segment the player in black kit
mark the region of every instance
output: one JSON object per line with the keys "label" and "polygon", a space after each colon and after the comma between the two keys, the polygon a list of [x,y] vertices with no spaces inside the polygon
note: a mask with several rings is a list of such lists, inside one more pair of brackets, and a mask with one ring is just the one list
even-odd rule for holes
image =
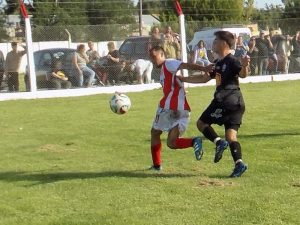
{"label": "player in black kit", "polygon": [[[195,83],[205,83],[212,79],[216,79],[216,90],[214,94],[214,98],[210,104],[197,121],[197,127],[202,132],[205,137],[216,144],[216,149],[214,161],[215,163],[219,162],[225,149],[229,146],[235,165],[234,169],[230,177],[240,177],[247,169],[247,165],[242,160],[241,146],[237,139],[237,132],[242,122],[242,118],[245,110],[245,105],[239,85],[239,77],[244,78],[248,75],[250,59],[246,56],[239,61],[231,53],[231,49],[234,45],[235,39],[232,33],[225,31],[217,31],[215,34],[215,39],[213,45],[213,50],[218,55],[218,59],[214,62],[215,66],[214,72],[209,74],[208,73],[197,76],[187,77],[178,77],[182,82]],[[212,127],[211,124],[225,125],[225,134],[226,140],[221,139]]]}

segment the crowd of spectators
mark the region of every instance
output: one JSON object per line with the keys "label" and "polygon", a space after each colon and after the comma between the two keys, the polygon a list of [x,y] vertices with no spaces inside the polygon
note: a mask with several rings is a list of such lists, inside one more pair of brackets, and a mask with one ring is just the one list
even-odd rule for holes
{"label": "crowd of spectators", "polygon": [[[133,62],[127,62],[121,59],[114,42],[108,42],[107,47],[107,54],[101,57],[93,42],[87,42],[88,50],[85,44],[79,44],[76,51],[73,56],[72,60],[73,68],[71,77],[64,69],[62,63],[58,60],[54,60],[51,65],[51,69],[46,75],[47,81],[49,81],[49,88],[56,89],[76,87],[89,87],[94,86],[121,85],[121,82],[142,84],[153,82],[152,72],[156,70],[149,59],[138,59]],[[245,40],[243,36],[236,37],[236,43],[234,48],[231,53],[239,59],[247,55],[250,57],[250,65],[251,75],[282,74],[300,72],[300,33],[299,31],[293,36],[277,34],[271,28],[269,31],[263,30],[259,31],[259,36],[253,36]],[[19,92],[19,72],[20,62],[24,54],[26,54],[26,46],[21,45],[16,42],[12,42],[11,45],[12,50],[7,54],[6,59],[0,50],[0,88],[4,76],[6,76],[9,92]],[[151,30],[148,46],[149,49],[154,46],[161,45],[165,51],[167,58],[181,59],[180,39],[179,35],[173,31],[171,27],[167,25],[162,31],[158,26],[154,26]],[[206,44],[203,40],[199,40],[198,44],[191,50],[189,59],[191,62],[206,66],[214,61],[214,55],[211,51],[206,49]],[[21,46],[24,50],[19,50],[17,46]]]}
{"label": "crowd of spectators", "polygon": [[[258,36],[253,36],[248,39],[250,40],[244,40],[242,35],[237,37],[235,46],[232,50],[232,54],[239,59],[247,54],[250,58],[250,65],[251,75],[266,75],[283,74],[300,72],[300,37],[298,31],[295,36],[284,35],[280,34],[275,34],[271,28],[270,31],[261,30]],[[191,52],[192,58],[191,56],[192,61],[205,66],[206,64],[214,61],[214,55],[211,51],[209,55],[205,47],[205,42],[201,39]]]}

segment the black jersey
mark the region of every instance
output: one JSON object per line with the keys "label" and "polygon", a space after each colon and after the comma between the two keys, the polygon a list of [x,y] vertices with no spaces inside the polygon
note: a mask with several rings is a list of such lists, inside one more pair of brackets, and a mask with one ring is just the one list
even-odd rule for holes
{"label": "black jersey", "polygon": [[239,81],[238,78],[242,67],[240,61],[231,54],[226,55],[223,59],[219,59],[214,62],[215,64],[215,70],[211,73],[210,74],[211,78],[215,78],[216,80],[217,90],[228,89],[238,89],[239,85]]}
{"label": "black jersey", "polygon": [[245,105],[242,94],[239,87],[239,82],[238,78],[242,67],[240,62],[232,54],[228,54],[227,56],[222,59],[215,62],[215,71],[210,74],[211,77],[216,79],[216,90],[214,94],[214,98],[211,103],[205,111],[201,114],[200,120],[208,124],[214,124],[225,125],[225,129],[233,129],[237,130],[242,122],[242,117],[244,113],[245,109]]}

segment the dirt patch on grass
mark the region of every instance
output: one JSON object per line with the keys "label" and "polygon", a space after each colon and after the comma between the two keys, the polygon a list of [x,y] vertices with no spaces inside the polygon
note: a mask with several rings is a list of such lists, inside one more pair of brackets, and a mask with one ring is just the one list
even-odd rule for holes
{"label": "dirt patch on grass", "polygon": [[204,187],[213,186],[218,186],[222,187],[227,186],[234,186],[234,182],[230,181],[223,180],[217,179],[212,179],[206,178],[208,179],[202,179],[198,184],[198,186]]}
{"label": "dirt patch on grass", "polygon": [[69,143],[67,143],[63,146],[64,145],[48,144],[41,146],[40,147],[38,150],[40,152],[54,152],[58,153],[63,152],[75,151],[76,150],[74,145]]}

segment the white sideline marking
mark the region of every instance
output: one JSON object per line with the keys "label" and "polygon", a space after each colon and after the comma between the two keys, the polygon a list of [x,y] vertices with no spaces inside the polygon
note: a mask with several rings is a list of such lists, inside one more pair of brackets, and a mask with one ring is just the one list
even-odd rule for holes
{"label": "white sideline marking", "polygon": [[[118,92],[126,93],[133,92],[141,92],[143,91],[157,89],[161,87],[160,83],[152,83],[148,84],[126,85],[121,86],[99,87],[84,88],[61,90],[41,90],[33,93],[29,92],[7,93],[0,93],[0,101],[14,100],[27,99],[52,98],[65,97],[71,97],[86,96],[100,94],[108,94]],[[295,74],[272,75],[256,76],[250,76],[246,78],[240,80],[241,83],[253,83],[268,82],[277,81],[296,80],[300,80],[300,73]],[[187,84],[186,88],[187,87],[191,87],[208,86],[215,85],[215,80],[212,80],[207,83],[203,84]]]}

